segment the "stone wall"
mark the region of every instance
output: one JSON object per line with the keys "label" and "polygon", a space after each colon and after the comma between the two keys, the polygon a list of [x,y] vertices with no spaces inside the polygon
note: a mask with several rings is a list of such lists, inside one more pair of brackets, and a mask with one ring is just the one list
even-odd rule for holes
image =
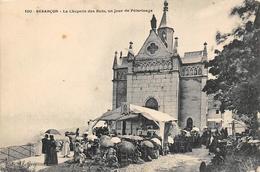
{"label": "stone wall", "polygon": [[182,128],[186,127],[186,122],[188,118],[192,118],[193,122],[193,125],[200,128],[201,124],[201,95],[202,91],[201,84],[201,77],[187,77],[181,79],[181,85],[180,83],[181,88],[180,102],[180,110],[179,123]]}
{"label": "stone wall", "polygon": [[161,111],[169,114],[178,119],[179,109],[178,111],[178,107],[179,87],[179,74],[176,70],[175,72],[166,72],[156,73],[158,72],[150,73],[137,73],[126,76],[128,77],[127,81],[127,101],[130,103],[141,106],[145,106],[146,101],[151,97],[155,98],[158,102],[159,106],[159,111]]}

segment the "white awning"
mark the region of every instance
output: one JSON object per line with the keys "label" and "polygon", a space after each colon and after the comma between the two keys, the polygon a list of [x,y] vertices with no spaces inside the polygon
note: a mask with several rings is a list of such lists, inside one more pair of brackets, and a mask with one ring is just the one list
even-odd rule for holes
{"label": "white awning", "polygon": [[130,105],[130,111],[134,112],[135,113],[139,113],[141,114],[148,119],[153,120],[160,122],[177,121],[177,119],[173,117],[168,114],[158,111],[148,108],[135,105],[131,104]]}
{"label": "white awning", "polygon": [[211,118],[206,121],[211,122],[220,122],[224,120],[221,118]]}
{"label": "white awning", "polygon": [[121,107],[111,111],[109,111],[105,113],[100,117],[95,120],[103,120],[107,121],[111,120],[114,121],[118,120],[127,119],[130,117],[137,117],[137,114],[140,114],[146,118],[150,120],[152,120],[160,122],[177,121],[177,119],[173,117],[168,114],[158,111],[144,107],[139,106],[131,104],[129,106],[129,111],[131,115],[130,116],[128,115],[122,114],[121,109]]}

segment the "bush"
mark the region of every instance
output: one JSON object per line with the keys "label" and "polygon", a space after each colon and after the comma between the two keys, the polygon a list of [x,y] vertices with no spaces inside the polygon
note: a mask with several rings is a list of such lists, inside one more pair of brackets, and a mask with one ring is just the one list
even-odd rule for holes
{"label": "bush", "polygon": [[14,162],[6,160],[5,162],[0,165],[0,171],[3,172],[33,172],[37,171],[35,169],[36,164],[34,163],[22,161]]}
{"label": "bush", "polygon": [[213,164],[208,165],[207,170],[207,171],[212,172],[245,172],[249,171],[254,170],[260,165],[260,162],[259,155],[243,155],[231,154],[226,156],[225,163],[221,165],[217,166],[211,165]]}

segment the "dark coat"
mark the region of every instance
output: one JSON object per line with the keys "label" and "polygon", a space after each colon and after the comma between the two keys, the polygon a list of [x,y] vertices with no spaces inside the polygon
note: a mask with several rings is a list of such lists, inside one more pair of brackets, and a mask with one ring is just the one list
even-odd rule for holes
{"label": "dark coat", "polygon": [[45,154],[47,153],[48,141],[48,139],[47,138],[43,138],[42,141],[42,153]]}

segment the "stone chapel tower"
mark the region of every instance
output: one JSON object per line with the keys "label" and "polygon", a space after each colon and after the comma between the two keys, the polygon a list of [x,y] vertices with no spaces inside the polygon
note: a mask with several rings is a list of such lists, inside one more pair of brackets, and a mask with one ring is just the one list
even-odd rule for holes
{"label": "stone chapel tower", "polygon": [[113,109],[118,108],[122,102],[127,102],[133,104],[150,108],[167,113],[176,118],[182,128],[195,126],[201,128],[206,125],[207,101],[207,96],[202,91],[207,79],[207,70],[204,66],[204,63],[207,59],[207,55],[206,42],[204,45],[204,49],[201,51],[188,52],[184,54],[184,57],[180,57],[177,50],[178,48],[178,38],[174,37],[174,29],[168,25],[167,21],[168,3],[166,0],[164,3],[163,14],[158,29],[157,26],[157,19],[153,14],[151,21],[151,28],[148,36],[138,53],[135,55],[133,52],[133,43],[130,42],[128,53],[126,56],[122,56],[121,51],[119,57],[117,52],[115,52],[113,67]]}

